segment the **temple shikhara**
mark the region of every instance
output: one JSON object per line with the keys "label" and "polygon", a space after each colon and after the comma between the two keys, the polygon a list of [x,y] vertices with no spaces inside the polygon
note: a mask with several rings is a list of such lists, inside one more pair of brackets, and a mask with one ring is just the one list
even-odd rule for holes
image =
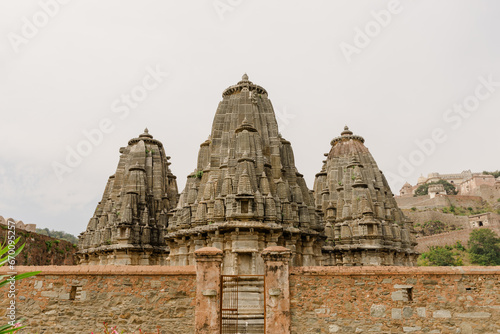
{"label": "temple shikhara", "polygon": [[128,146],[120,149],[121,154],[116,173],[109,178],[104,193],[86,230],[79,236],[79,264],[166,265],[182,266],[195,264],[195,251],[203,247],[214,247],[223,251],[222,269],[224,274],[263,274],[264,263],[260,253],[270,246],[282,246],[291,250],[291,266],[306,266],[415,265],[417,254],[414,249],[416,241],[412,223],[407,220],[399,209],[386,180],[366,146],[362,137],[354,134],[346,127],[339,137],[332,140],[331,147],[315,180],[313,190],[308,188],[302,174],[296,168],[291,143],[280,135],[274,111],[266,89],[251,82],[245,74],[239,82],[224,91],[215,115],[210,136],[200,146],[197,165],[187,179],[185,188],[179,195],[175,177],[169,169],[170,162],[162,144],[146,131],[128,142]]}

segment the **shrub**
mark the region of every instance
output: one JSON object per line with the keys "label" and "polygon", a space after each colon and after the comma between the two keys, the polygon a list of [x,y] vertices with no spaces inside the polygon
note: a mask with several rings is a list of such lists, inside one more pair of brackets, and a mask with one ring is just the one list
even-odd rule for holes
{"label": "shrub", "polygon": [[78,242],[78,238],[71,234],[67,233],[63,231],[58,231],[50,230],[47,228],[36,228],[36,233],[52,237],[53,238],[64,240],[68,241],[72,243]]}
{"label": "shrub", "polygon": [[463,244],[459,241],[458,240],[454,246],[457,250],[464,251],[467,249],[462,245]]}

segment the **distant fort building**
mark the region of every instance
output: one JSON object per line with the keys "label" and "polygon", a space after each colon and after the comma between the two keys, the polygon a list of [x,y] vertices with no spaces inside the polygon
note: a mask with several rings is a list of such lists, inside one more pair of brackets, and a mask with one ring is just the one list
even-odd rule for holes
{"label": "distant fort building", "polygon": [[[458,174],[450,174],[430,173],[427,177],[421,176],[418,179],[417,184],[413,186],[407,182],[403,186],[400,190],[400,197],[410,197],[414,195],[419,186],[442,180],[446,181],[454,185],[458,192],[458,195],[467,196],[482,196],[481,188],[492,188],[485,190],[500,191],[500,178],[495,179],[494,176],[481,173],[472,173],[469,169]],[[429,195],[433,198],[437,195],[442,194],[441,190],[434,186],[430,186],[429,189]]]}

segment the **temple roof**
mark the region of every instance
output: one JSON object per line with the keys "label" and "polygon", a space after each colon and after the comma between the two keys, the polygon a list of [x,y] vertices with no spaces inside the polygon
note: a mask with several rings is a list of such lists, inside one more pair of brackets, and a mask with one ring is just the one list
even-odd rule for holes
{"label": "temple roof", "polygon": [[334,138],[331,142],[332,147],[328,157],[355,153],[364,152],[368,152],[368,149],[364,145],[364,138],[358,135],[354,135],[352,131],[346,125],[341,133],[341,136]]}

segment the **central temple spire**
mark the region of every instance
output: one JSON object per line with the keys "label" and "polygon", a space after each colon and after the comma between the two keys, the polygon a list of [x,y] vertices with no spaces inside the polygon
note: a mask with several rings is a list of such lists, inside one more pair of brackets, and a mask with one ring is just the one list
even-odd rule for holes
{"label": "central temple spire", "polygon": [[258,253],[268,246],[287,246],[294,249],[294,263],[307,265],[319,263],[321,255],[321,243],[315,242],[317,249],[313,249],[313,242],[319,238],[321,228],[316,218],[313,198],[301,174],[296,170],[291,143],[280,136],[274,111],[266,90],[248,80],[248,75],[244,74],[241,81],[225,90],[214,117],[210,139],[200,145],[197,168],[189,177],[168,229],[169,233],[165,239],[170,249],[170,263],[174,265],[190,264],[194,261],[193,252],[200,246],[211,246],[232,251],[225,256],[224,271],[228,274],[253,274],[262,272],[263,267]]}

